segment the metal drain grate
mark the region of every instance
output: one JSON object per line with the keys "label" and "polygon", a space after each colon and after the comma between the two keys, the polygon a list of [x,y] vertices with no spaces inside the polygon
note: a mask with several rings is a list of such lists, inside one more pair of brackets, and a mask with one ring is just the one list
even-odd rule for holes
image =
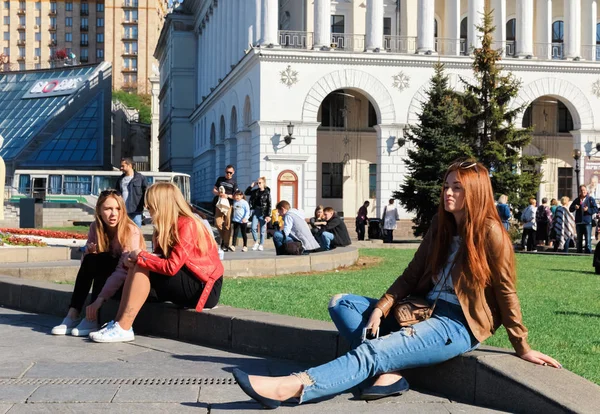
{"label": "metal drain grate", "polygon": [[99,385],[128,385],[149,386],[154,385],[165,386],[188,385],[231,385],[235,384],[234,378],[60,378],[56,379],[34,378],[24,378],[20,379],[0,379],[0,386],[5,385]]}

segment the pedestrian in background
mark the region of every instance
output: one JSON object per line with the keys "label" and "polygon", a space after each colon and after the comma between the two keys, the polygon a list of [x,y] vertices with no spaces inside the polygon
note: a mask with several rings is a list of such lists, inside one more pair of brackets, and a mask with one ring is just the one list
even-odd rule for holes
{"label": "pedestrian in background", "polygon": [[399,219],[399,213],[397,208],[395,205],[395,201],[393,198],[389,200],[389,204],[385,207],[383,212],[382,219],[384,234],[384,243],[393,243],[393,232],[397,227],[397,222]]}
{"label": "pedestrian in background", "polygon": [[132,158],[123,158],[120,165],[120,169],[123,173],[117,181],[115,189],[120,192],[126,206],[128,216],[137,226],[141,228],[144,208],[144,198],[148,185],[145,177],[134,169]]}
{"label": "pedestrian in background", "polygon": [[584,237],[586,238],[585,253],[591,253],[591,241],[592,219],[598,212],[598,208],[594,198],[587,193],[587,189],[585,185],[581,185],[579,188],[579,197],[572,202],[569,208],[569,212],[575,212],[575,218],[577,238],[576,246],[577,250],[577,253],[582,253],[583,249],[582,243]]}
{"label": "pedestrian in background", "polygon": [[553,220],[554,247],[554,251],[560,251],[567,254],[571,240],[574,236],[576,231],[575,228],[575,219],[571,212],[568,210],[568,206],[570,199],[566,196],[561,197],[561,206],[557,207]]}
{"label": "pedestrian in background", "polygon": [[233,228],[233,237],[232,246],[230,246],[230,251],[235,251],[237,243],[238,231],[241,231],[241,234],[243,242],[242,252],[247,252],[247,226],[250,215],[250,208],[248,203],[244,198],[244,194],[239,190],[234,193],[234,198],[232,218]]}
{"label": "pedestrian in background", "polygon": [[228,201],[229,205],[233,206],[233,195],[238,189],[237,183],[233,178],[235,171],[233,165],[228,165],[225,169],[225,175],[217,178],[213,191],[215,197],[213,201],[215,221],[215,225],[219,232],[221,240],[221,249],[225,251],[229,250],[231,235],[231,208],[227,209],[218,207],[218,204],[225,202],[221,199]]}
{"label": "pedestrian in background", "polygon": [[[271,211],[271,200],[270,189],[266,184],[266,177],[260,177],[256,183],[252,182],[250,186],[245,190],[245,195],[250,196],[250,200],[249,202],[252,215],[251,230],[254,243],[252,250],[256,251],[257,250],[262,251],[264,248],[264,242],[267,232],[267,226],[271,219],[270,215]],[[258,236],[257,227],[260,227],[260,237]],[[258,186],[255,188],[255,184]]]}
{"label": "pedestrian in background", "polygon": [[508,195],[502,194],[499,198],[496,207],[502,223],[503,227],[508,231],[510,226],[509,221],[511,215],[510,208],[508,204]]}
{"label": "pedestrian in background", "polygon": [[370,203],[367,199],[359,209],[357,215],[355,222],[357,236],[359,241],[365,240],[365,228],[368,223],[368,208]]}
{"label": "pedestrian in background", "polygon": [[523,224],[523,231],[521,245],[522,250],[528,249],[527,251],[537,252],[536,243],[536,231],[537,227],[536,220],[536,205],[537,203],[535,198],[531,197],[529,200],[529,205],[523,212],[521,216],[521,221]]}

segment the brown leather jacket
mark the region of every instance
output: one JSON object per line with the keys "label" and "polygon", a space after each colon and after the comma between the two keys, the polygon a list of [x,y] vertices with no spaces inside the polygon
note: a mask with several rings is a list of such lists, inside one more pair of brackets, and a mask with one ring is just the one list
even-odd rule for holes
{"label": "brown leather jacket", "polygon": [[[488,261],[491,271],[490,281],[482,289],[467,284],[460,249],[458,254],[456,263],[451,274],[455,292],[472,333],[478,341],[482,342],[493,334],[500,325],[505,325],[509,338],[517,354],[522,355],[530,350],[527,340],[528,332],[523,324],[520,304],[517,296],[514,275],[509,273],[510,263],[514,254],[512,244],[504,242],[501,225],[491,221],[487,228],[487,243]],[[410,295],[425,296],[433,287],[433,273],[430,260],[437,231],[437,215],[433,220],[430,228],[411,262],[401,276],[396,280],[376,305],[386,317],[395,302]]]}

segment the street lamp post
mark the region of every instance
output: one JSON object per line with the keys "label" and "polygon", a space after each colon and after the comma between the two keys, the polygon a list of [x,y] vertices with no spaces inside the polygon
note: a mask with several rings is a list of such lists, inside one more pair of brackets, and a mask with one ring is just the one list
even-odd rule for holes
{"label": "street lamp post", "polygon": [[581,157],[581,152],[579,149],[575,148],[572,154],[575,161],[575,171],[577,188],[576,189],[576,196],[579,192],[579,188],[580,184],[579,177],[580,170],[580,166],[579,162]]}

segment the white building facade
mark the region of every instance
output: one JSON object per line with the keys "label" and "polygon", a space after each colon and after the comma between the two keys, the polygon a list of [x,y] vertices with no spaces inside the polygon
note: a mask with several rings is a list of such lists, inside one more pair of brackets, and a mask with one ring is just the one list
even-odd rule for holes
{"label": "white building facade", "polygon": [[[214,182],[228,164],[234,164],[239,187],[244,188],[261,175],[266,177],[275,203],[283,198],[310,214],[317,204],[329,206],[352,217],[365,200],[371,200],[370,215],[380,215],[389,198],[405,179],[407,147],[397,144],[406,125],[415,123],[436,61],[443,62],[454,88],[461,90],[460,77],[468,79],[472,76],[470,51],[481,43],[475,28],[485,11],[495,9],[496,45],[504,50],[503,66],[521,80],[522,88],[514,106],[530,105],[517,122],[534,128],[534,141],[526,151],[545,154],[544,177],[538,196],[573,196],[576,180],[572,153],[575,148],[582,152],[580,178],[583,184],[587,156],[594,156],[600,137],[600,66],[597,0],[210,0],[186,0],[178,11],[168,16],[155,55],[160,63],[160,169],[178,169],[192,174],[192,199],[201,202],[211,200]],[[293,125],[291,138],[287,128]]]}

